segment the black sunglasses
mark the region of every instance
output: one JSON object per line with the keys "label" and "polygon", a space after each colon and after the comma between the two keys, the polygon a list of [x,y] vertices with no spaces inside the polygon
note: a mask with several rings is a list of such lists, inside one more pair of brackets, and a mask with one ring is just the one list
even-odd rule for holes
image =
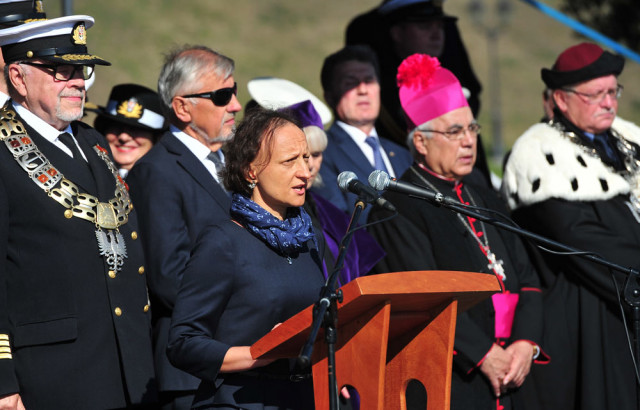
{"label": "black sunglasses", "polygon": [[233,95],[237,95],[237,83],[234,82],[233,87],[226,88],[222,88],[214,91],[192,94],[181,96],[184,98],[206,98],[211,100],[214,105],[221,107],[226,106],[230,101]]}

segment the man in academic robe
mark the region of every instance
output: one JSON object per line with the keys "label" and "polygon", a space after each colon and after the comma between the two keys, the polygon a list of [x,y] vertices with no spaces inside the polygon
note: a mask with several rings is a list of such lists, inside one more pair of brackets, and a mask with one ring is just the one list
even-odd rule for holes
{"label": "man in academic robe", "polygon": [[[623,89],[617,78],[624,66],[624,60],[592,43],[581,43],[563,51],[550,69],[542,68],[541,75],[555,106],[551,120],[533,125],[515,143],[505,169],[502,191],[520,225],[537,233],[575,248],[594,253],[608,261],[627,267],[640,268],[638,253],[640,246],[640,128],[615,116]],[[545,326],[544,345],[554,359],[545,369],[537,369],[532,376],[538,391],[539,408],[548,409],[636,409],[638,385],[628,341],[622,310],[630,317],[628,307],[618,299],[627,275],[609,269],[577,256],[542,254],[548,269],[541,269],[545,301]]]}

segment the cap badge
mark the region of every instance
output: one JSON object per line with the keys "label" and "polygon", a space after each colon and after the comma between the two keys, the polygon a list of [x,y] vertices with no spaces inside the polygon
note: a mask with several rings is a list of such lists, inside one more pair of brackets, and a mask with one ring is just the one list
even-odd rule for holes
{"label": "cap badge", "polygon": [[35,11],[39,13],[44,13],[44,11],[43,4],[41,0],[37,0],[34,5],[35,7]]}
{"label": "cap badge", "polygon": [[137,99],[132,97],[128,100],[123,102],[119,105],[117,109],[117,113],[127,118],[133,118],[137,119],[141,118],[142,114],[143,107],[139,104]]}
{"label": "cap badge", "polygon": [[87,36],[86,29],[84,23],[78,23],[75,27],[73,31],[72,37],[74,41],[74,44],[79,45],[86,45],[87,43]]}

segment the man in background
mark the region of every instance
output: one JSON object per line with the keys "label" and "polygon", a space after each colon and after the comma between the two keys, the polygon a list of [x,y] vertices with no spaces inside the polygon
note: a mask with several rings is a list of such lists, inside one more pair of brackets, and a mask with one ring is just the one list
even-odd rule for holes
{"label": "man in background", "polygon": [[229,217],[230,199],[223,188],[218,172],[223,168],[224,157],[220,148],[233,136],[235,128],[235,115],[242,108],[236,97],[237,87],[233,77],[234,65],[233,60],[205,46],[183,46],[170,53],[166,58],[158,80],[158,89],[164,110],[170,123],[170,128],[153,148],[134,165],[127,178],[136,208],[139,212],[143,246],[148,264],[148,285],[153,308],[154,355],[162,409],[190,409],[194,394],[199,384],[198,379],[173,367],[165,356],[171,316],[183,272],[189,261],[191,251],[202,228]]}
{"label": "man in background", "polygon": [[[320,170],[324,186],[318,188],[318,193],[346,212],[351,213],[356,199],[356,194],[342,192],[336,183],[337,177],[342,171],[353,171],[360,180],[366,182],[369,175],[375,169],[383,170],[392,176],[400,176],[411,164],[412,160],[408,150],[389,140],[381,137],[376,130],[375,123],[380,111],[380,92],[378,62],[373,52],[368,46],[347,46],[326,58],[322,68],[321,79],[325,100],[334,113],[335,121],[327,131],[328,145],[324,153],[323,165]],[[363,213],[362,220],[366,220],[369,208]]]}

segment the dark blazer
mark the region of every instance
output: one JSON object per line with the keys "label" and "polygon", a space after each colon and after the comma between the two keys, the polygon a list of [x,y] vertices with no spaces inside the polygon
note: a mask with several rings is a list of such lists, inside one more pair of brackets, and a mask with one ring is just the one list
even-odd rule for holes
{"label": "dark blazer", "polygon": [[[374,169],[367,158],[350,136],[338,125],[334,122],[327,132],[328,140],[328,145],[323,154],[323,161],[320,172],[325,186],[313,189],[319,194],[339,208],[348,213],[352,212],[357,196],[351,193],[343,193],[337,185],[337,176],[344,171],[352,171],[357,175],[358,179],[366,184],[369,176]],[[408,150],[393,142],[384,138],[379,138],[381,146],[385,151],[397,177],[401,176],[413,161]],[[365,221],[370,207],[367,207],[360,221]]]}
{"label": "dark blazer", "polygon": [[139,214],[143,245],[148,266],[147,280],[153,309],[154,354],[159,387],[161,391],[174,391],[195,390],[199,383],[198,379],[173,367],[165,356],[170,320],[183,272],[189,260],[193,246],[203,227],[229,218],[230,199],[206,168],[186,146],[171,133],[167,131],[160,140],[132,169],[127,178],[134,204]]}
{"label": "dark blazer", "polygon": [[[134,230],[137,224],[135,212],[130,213],[128,223],[118,228],[125,241],[128,255],[120,272],[110,276],[108,265],[99,253],[94,224],[83,219],[63,216],[66,208],[51,198],[30,179],[4,144],[0,143],[0,292],[0,334],[6,334],[10,338],[13,358],[0,358],[0,396],[19,392],[26,407],[30,409],[95,409],[118,408],[155,399],[149,311],[144,272],[142,248]],[[114,176],[92,148],[97,144],[108,149],[108,145],[101,135],[84,123],[73,123],[74,133],[87,159],[90,171],[77,162],[25,124],[28,135],[50,162],[83,193],[94,195],[103,203],[114,197],[115,186]]]}
{"label": "dark blazer", "polygon": [[[254,410],[277,409],[313,409],[312,383],[310,379],[298,383],[282,379],[291,373],[288,360],[278,360],[265,367],[256,368],[252,373],[265,375],[263,377],[249,377],[241,373],[219,373],[225,354],[231,346],[249,346],[266,334],[277,324],[283,322],[316,301],[324,281],[321,268],[321,249],[316,249],[312,241],[307,241],[307,249],[291,255],[290,261],[244,228],[229,220],[215,226],[209,226],[203,230],[184,275],[175,307],[170,334],[168,354],[174,364],[203,379],[193,404],[193,408],[226,408]],[[267,374],[280,376],[278,380],[268,377]]]}

